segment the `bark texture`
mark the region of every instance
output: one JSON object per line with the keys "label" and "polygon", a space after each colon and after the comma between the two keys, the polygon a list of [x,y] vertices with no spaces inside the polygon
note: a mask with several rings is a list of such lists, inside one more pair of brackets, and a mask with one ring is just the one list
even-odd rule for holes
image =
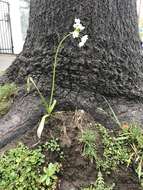
{"label": "bark texture", "polygon": [[[87,27],[84,33],[89,35],[89,39],[84,48],[79,49],[77,46],[77,42],[71,38],[67,40],[59,56],[59,62],[56,75],[56,97],[59,102],[59,108],[68,107],[68,109],[75,108],[83,108],[95,115],[95,109],[97,105],[97,94],[118,98],[118,102],[121,106],[122,102],[121,97],[128,99],[132,98],[137,100],[143,96],[142,81],[142,69],[143,59],[141,55],[141,50],[138,30],[136,6],[136,0],[85,0],[41,0],[31,0],[29,27],[23,50],[6,72],[5,76],[0,79],[0,83],[13,81],[17,83],[21,86],[25,84],[28,75],[32,76],[43,93],[47,96],[49,95],[52,75],[52,66],[55,49],[62,37],[67,33],[73,31],[73,26],[74,18],[76,17],[81,19],[83,25]],[[36,112],[32,111],[33,117],[27,110],[26,120],[29,121],[29,125],[30,125],[32,117],[36,124],[38,117],[35,118]],[[0,120],[0,128],[4,122],[7,121],[6,116]],[[31,110],[33,102],[29,102],[28,99],[23,99],[28,103]],[[23,117],[19,122],[19,124],[24,121]],[[25,108],[24,104],[20,107]],[[17,102],[14,103],[17,107]]]}

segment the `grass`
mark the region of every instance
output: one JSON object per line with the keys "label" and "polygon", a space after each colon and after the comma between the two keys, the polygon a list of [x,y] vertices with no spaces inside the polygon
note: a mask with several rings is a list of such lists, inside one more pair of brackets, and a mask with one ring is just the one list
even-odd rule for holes
{"label": "grass", "polygon": [[85,129],[87,130],[83,131],[81,136],[79,140],[80,140],[80,141],[83,145],[83,154],[82,152],[83,156],[84,156],[90,159],[91,163],[92,162],[96,159],[97,155],[96,150],[97,149],[96,144],[96,135],[95,131],[94,131],[90,129]]}

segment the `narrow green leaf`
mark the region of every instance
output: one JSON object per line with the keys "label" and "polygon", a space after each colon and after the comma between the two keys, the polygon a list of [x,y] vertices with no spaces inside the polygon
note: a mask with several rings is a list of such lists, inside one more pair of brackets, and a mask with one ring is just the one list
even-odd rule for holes
{"label": "narrow green leaf", "polygon": [[27,78],[27,83],[26,88],[27,86],[27,91],[29,94],[31,86],[30,83],[30,77]]}
{"label": "narrow green leaf", "polygon": [[47,101],[46,100],[38,88],[36,84],[32,78],[33,77],[28,77],[27,82],[27,89],[28,93],[30,90],[30,86],[31,88],[30,82],[33,84],[36,89],[38,93],[45,108],[47,110],[49,106],[48,105]]}
{"label": "narrow green leaf", "polygon": [[52,104],[53,105],[50,105],[48,109],[48,113],[51,114],[57,102],[55,99]]}
{"label": "narrow green leaf", "polygon": [[41,184],[42,183],[47,180],[47,175],[43,175],[40,180]]}
{"label": "narrow green leaf", "polygon": [[140,180],[142,173],[142,159],[141,159],[138,166],[137,171],[138,176],[139,180]]}

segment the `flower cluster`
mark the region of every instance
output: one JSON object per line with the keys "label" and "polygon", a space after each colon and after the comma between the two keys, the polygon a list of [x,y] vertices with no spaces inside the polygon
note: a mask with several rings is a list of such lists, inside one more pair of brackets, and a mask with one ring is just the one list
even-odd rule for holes
{"label": "flower cluster", "polygon": [[[77,19],[76,17],[75,21],[74,26],[73,24],[74,30],[72,33],[73,38],[79,38],[80,32],[84,30],[86,28],[80,23],[80,19]],[[88,35],[85,35],[81,37],[81,42],[79,43],[79,47],[85,46],[84,45],[88,39]]]}

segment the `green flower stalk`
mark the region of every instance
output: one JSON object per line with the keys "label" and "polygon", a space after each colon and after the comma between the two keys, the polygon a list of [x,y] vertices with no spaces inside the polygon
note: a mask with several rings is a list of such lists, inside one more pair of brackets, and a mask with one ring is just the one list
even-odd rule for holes
{"label": "green flower stalk", "polygon": [[54,60],[53,69],[52,84],[51,92],[49,105],[50,107],[53,103],[53,97],[55,88],[55,84],[56,72],[56,68],[58,61],[58,54],[63,43],[70,35],[71,37],[71,33],[70,33],[66,35],[60,42],[57,48]]}

